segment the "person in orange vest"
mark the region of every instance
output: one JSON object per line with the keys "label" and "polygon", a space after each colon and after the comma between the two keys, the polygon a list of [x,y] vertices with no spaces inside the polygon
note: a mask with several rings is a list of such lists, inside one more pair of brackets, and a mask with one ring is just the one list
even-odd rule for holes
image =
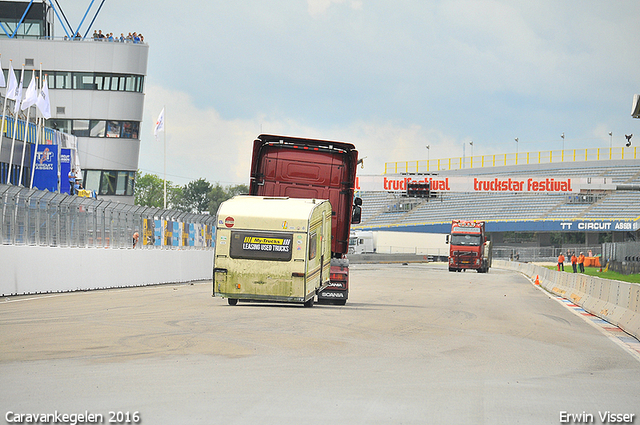
{"label": "person in orange vest", "polygon": [[584,273],[585,270],[584,267],[585,256],[584,256],[583,252],[580,252],[580,254],[577,259],[577,262],[581,273]]}
{"label": "person in orange vest", "polygon": [[573,273],[577,273],[577,258],[575,255],[575,253],[572,253],[571,258],[571,262],[573,270]]}
{"label": "person in orange vest", "polygon": [[561,252],[558,258],[558,269],[556,270],[560,271],[560,270],[564,271],[564,264],[565,258],[563,254]]}

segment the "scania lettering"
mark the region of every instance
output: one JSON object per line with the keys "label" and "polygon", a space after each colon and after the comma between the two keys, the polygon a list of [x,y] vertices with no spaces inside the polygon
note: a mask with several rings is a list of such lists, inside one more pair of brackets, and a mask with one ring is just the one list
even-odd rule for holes
{"label": "scania lettering", "polygon": [[318,292],[318,301],[338,299],[336,303],[345,304],[348,298],[349,284],[348,274],[349,262],[346,256],[349,249],[350,226],[360,222],[362,200],[353,196],[356,179],[356,167],[358,163],[358,153],[354,145],[348,143],[272,135],[261,135],[254,141],[251,170],[250,195],[272,197],[319,199],[329,200],[332,208],[331,227],[331,282],[340,284],[328,287]]}
{"label": "scania lettering", "polygon": [[489,271],[492,261],[492,251],[491,242],[487,240],[485,229],[485,222],[481,221],[474,221],[452,220],[451,234],[447,236],[447,241],[450,245],[450,251],[448,259],[450,272],[454,271],[458,272],[469,269],[475,269],[479,273],[485,273]]}

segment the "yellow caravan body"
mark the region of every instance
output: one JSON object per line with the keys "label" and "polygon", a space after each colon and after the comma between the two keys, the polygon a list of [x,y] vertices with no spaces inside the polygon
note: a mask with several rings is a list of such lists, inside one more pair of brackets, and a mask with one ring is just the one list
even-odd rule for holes
{"label": "yellow caravan body", "polygon": [[213,279],[213,295],[227,298],[230,305],[234,305],[240,300],[298,302],[312,307],[316,293],[328,286],[330,276],[331,244],[331,203],[327,200],[239,195],[222,203],[218,210]]}

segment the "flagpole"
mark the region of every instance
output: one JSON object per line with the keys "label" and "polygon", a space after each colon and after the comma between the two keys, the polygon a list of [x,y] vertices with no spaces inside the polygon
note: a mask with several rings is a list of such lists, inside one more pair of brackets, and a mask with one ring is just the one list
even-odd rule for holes
{"label": "flagpole", "polygon": [[163,106],[163,128],[164,150],[164,202],[164,209],[168,208],[167,207],[167,195],[166,176],[166,123],[165,125],[166,120],[164,120],[165,106]]}
{"label": "flagpole", "polygon": [[[8,91],[8,87],[6,93],[5,91],[5,95],[2,113],[2,122],[0,125],[0,152],[1,154],[2,149],[4,129],[5,127],[5,116],[7,97]],[[0,183],[2,183],[2,175],[0,172]],[[2,67],[0,62],[0,72],[4,72],[3,71]],[[5,82],[5,87],[7,87],[6,80]],[[1,55],[0,53],[0,57],[1,59]]]}
{"label": "flagpole", "polygon": [[17,107],[14,107],[14,122],[12,142],[8,170],[8,181],[10,184],[11,178],[11,174],[12,163],[15,145],[16,135],[17,129],[19,108],[20,106],[22,94],[24,71],[24,63],[21,71],[21,77],[19,85],[19,89],[15,89],[20,91],[19,95],[17,96],[15,100]]}
{"label": "flagpole", "polygon": [[[20,174],[19,185],[23,185],[24,173],[24,160],[27,146],[27,142],[29,126],[29,121],[31,105],[27,109],[27,113],[26,117],[24,134],[23,139],[23,146],[21,160]],[[33,69],[32,78],[33,80],[35,77],[35,69]],[[25,98],[29,93],[28,89],[25,95]]]}
{"label": "flagpole", "polygon": [[[36,138],[34,151],[32,153],[33,160],[32,163],[30,183],[29,188],[33,188],[33,184],[35,173],[35,168],[37,151],[38,147],[39,129],[38,122],[39,124],[39,118],[37,113],[39,108],[36,106]],[[39,73],[40,77],[39,81],[42,82],[42,63],[40,63],[40,68]],[[36,86],[38,89],[38,84],[36,81]]]}
{"label": "flagpole", "polygon": [[[6,93],[5,95],[2,116],[2,123],[0,126],[0,153],[2,149],[2,143],[4,135],[5,129],[6,110],[7,98]],[[0,173],[0,183],[2,183],[2,177]],[[9,180],[9,174],[8,172],[7,181]]]}
{"label": "flagpole", "polygon": [[[3,108],[1,129],[0,132],[0,151],[2,144],[2,138],[6,130],[9,131],[5,127],[5,122],[7,118],[6,111],[7,101],[9,98],[9,91],[15,91],[16,87],[11,87],[11,83],[12,79],[15,80],[15,73],[12,66],[12,60],[10,60],[10,64],[9,71],[7,89],[5,96]],[[11,173],[7,172],[7,180],[4,182],[8,184],[10,180],[10,174]],[[1,175],[0,176],[0,183],[2,182]]]}

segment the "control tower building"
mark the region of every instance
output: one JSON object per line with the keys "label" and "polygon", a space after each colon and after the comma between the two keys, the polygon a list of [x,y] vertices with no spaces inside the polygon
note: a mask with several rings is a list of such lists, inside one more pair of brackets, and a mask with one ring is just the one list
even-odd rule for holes
{"label": "control tower building", "polygon": [[[71,27],[58,2],[0,1],[0,52],[5,75],[11,59],[19,80],[21,66],[25,66],[24,88],[28,85],[33,70],[42,70],[48,81],[52,118],[46,121],[46,126],[76,136],[78,141],[78,155],[85,189],[96,190],[100,199],[133,204],[135,175],[138,165],[140,146],[140,131],[144,105],[144,88],[149,46],[140,40],[94,39],[92,25],[105,1],[103,0],[95,13],[87,10],[82,21],[90,23],[84,29]],[[0,163],[7,168],[10,139],[5,136],[2,140]],[[54,20],[60,23],[62,31],[54,32]]]}

